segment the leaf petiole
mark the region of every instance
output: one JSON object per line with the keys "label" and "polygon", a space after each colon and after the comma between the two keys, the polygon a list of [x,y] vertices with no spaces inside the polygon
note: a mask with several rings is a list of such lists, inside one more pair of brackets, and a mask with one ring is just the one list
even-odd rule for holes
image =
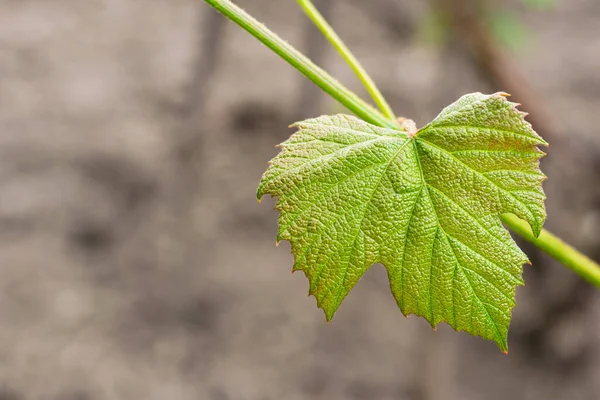
{"label": "leaf petiole", "polygon": [[392,109],[372,79],[349,49],[343,42],[339,36],[323,17],[310,0],[298,0],[298,3],[308,16],[324,35],[352,69],[361,81],[379,108],[386,117],[391,120],[397,120]]}
{"label": "leaf petiole", "polygon": [[303,74],[323,90],[359,117],[368,122],[378,126],[394,129],[399,129],[397,122],[387,118],[374,108],[364,101],[321,68],[315,64],[292,46],[236,5],[231,0],[204,0],[209,4],[252,35]]}

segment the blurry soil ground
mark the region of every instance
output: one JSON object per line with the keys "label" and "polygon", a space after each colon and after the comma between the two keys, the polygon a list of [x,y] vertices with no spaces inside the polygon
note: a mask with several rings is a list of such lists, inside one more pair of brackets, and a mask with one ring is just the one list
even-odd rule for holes
{"label": "blurry soil ground", "polygon": [[[343,304],[334,321],[326,326],[302,275],[290,275],[292,261],[287,243],[275,248],[276,215],[269,200],[256,204],[255,188],[268,160],[277,153],[273,146],[289,136],[288,123],[314,114],[343,111],[323,96],[310,94],[302,77],[231,23],[223,25],[224,48],[206,58],[199,49],[206,41],[209,7],[197,0],[0,0],[0,400],[204,399],[215,400],[374,399],[600,399],[600,295],[544,256],[535,258],[533,267],[525,266],[527,286],[520,288],[510,336],[511,354],[505,357],[494,345],[441,326],[437,334],[420,318],[405,319],[394,304],[382,266],[372,268]],[[559,137],[546,158],[549,228],[597,258],[600,254],[600,4],[597,0],[559,0],[555,10],[524,14],[533,35],[523,51],[515,55],[517,67],[539,94]],[[359,1],[340,1],[334,3],[334,23],[389,96],[394,108],[422,125],[465,91],[493,91],[461,57],[422,44],[408,31],[378,24],[376,12],[365,12]],[[290,41],[302,48],[308,26],[293,1],[238,1]],[[350,72],[330,50],[322,62],[335,75],[363,94]],[[416,2],[398,1],[404,17],[416,22],[424,9]],[[208,60],[216,66],[201,95],[192,90]]]}

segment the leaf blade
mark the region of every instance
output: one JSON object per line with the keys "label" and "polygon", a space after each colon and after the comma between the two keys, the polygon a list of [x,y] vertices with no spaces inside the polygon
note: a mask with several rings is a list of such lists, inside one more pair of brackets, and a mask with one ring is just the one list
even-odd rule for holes
{"label": "leaf blade", "polygon": [[391,290],[402,313],[423,316],[434,327],[441,322],[447,322],[454,328],[495,341],[503,351],[507,350],[507,337],[516,288],[522,284],[522,264],[529,262],[500,223],[500,214],[513,213],[529,222],[535,232],[539,232],[545,219],[544,198],[539,160],[544,155],[537,146],[546,144],[524,119],[524,115],[500,93],[489,95],[475,94],[465,96],[442,111],[438,117],[414,135],[375,126],[350,116],[325,116],[294,124],[298,130],[281,146],[282,152],[272,160],[256,192],[259,199],[266,194],[277,197],[276,209],[280,210],[278,240],[290,240],[295,261],[293,270],[303,270],[310,281],[309,294],[314,296],[330,321],[343,300],[371,265],[381,263],[387,268]]}

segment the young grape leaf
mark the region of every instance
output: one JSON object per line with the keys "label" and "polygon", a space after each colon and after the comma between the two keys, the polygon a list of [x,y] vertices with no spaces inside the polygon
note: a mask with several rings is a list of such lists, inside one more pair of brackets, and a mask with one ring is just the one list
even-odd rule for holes
{"label": "young grape leaf", "polygon": [[512,213],[528,222],[538,236],[546,217],[539,160],[544,154],[537,146],[546,144],[516,108],[517,104],[507,101],[504,93],[489,95],[475,93],[464,96],[441,112],[430,124],[419,130],[410,127],[404,131],[380,128],[348,115],[324,116],[294,124],[299,130],[280,146],[282,151],[271,162],[260,183],[257,195],[260,200],[266,193],[278,198],[275,209],[280,210],[278,240],[289,240],[295,260],[294,269],[304,271],[310,282],[310,291],[330,321],[345,297],[372,264],[381,263],[386,267],[392,292],[403,314],[423,316],[434,327],[445,321],[454,328],[495,341],[503,351],[507,351],[507,335],[517,286],[522,285],[522,266],[528,259],[501,224],[500,214]]}

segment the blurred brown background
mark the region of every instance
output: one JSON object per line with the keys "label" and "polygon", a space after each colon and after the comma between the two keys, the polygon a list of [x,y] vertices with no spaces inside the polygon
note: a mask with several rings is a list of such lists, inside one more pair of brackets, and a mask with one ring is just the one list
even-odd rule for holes
{"label": "blurred brown background", "polygon": [[[507,357],[493,344],[441,326],[436,334],[422,318],[404,319],[391,296],[383,267],[374,266],[343,304],[332,323],[326,325],[302,274],[290,275],[292,260],[287,242],[275,248],[276,218],[270,199],[257,205],[254,190],[277,144],[290,134],[287,124],[306,117],[343,111],[298,73],[200,0],[0,0],[0,400],[94,400],[113,399],[288,400],[600,399],[600,293],[534,249],[524,246],[534,264],[525,268],[526,287],[520,288],[509,340],[511,351]],[[547,227],[598,260],[600,254],[600,2],[596,0],[519,1],[465,0],[322,0],[317,3],[383,89],[397,113],[423,124],[466,91],[510,91],[551,146],[544,161],[549,216]],[[320,37],[292,0],[241,0],[237,2],[358,92],[365,94],[348,68]]]}

